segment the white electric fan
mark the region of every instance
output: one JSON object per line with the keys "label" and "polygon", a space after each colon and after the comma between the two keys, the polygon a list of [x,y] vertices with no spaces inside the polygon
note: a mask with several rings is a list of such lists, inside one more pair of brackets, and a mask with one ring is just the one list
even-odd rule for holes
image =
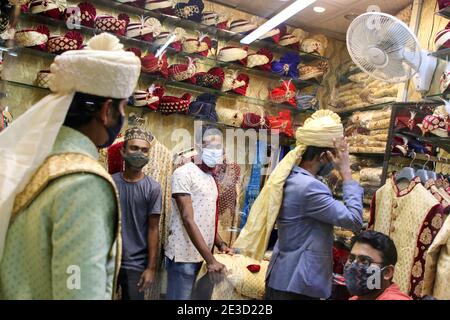
{"label": "white electric fan", "polygon": [[414,76],[415,89],[420,92],[425,92],[429,90],[433,76],[438,61],[426,51],[421,49],[417,38],[405,23],[394,17],[388,14],[377,12],[369,12],[356,17],[349,26],[346,37],[347,47],[349,54],[356,65],[365,72],[379,80],[394,83],[405,82]]}

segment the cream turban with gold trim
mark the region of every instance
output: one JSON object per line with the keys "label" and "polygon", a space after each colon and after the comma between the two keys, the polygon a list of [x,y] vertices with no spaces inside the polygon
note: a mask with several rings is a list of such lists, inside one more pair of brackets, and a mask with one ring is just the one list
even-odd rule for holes
{"label": "cream turban with gold trim", "polygon": [[51,70],[49,87],[53,93],[48,95],[31,107],[5,130],[0,133],[0,162],[2,166],[0,173],[0,262],[2,257],[5,239],[15,198],[26,186],[33,175],[50,153],[57,136],[64,121],[75,92],[90,94],[109,98],[126,99],[131,96],[136,86],[141,68],[139,59],[131,52],[125,52],[117,37],[103,33],[92,38],[85,49],[66,52],[56,58],[50,69]]}
{"label": "cream turban with gold trim", "polygon": [[299,163],[303,154],[308,146],[325,147],[333,148],[334,144],[333,140],[343,138],[343,127],[340,117],[335,113],[328,110],[319,110],[306,120],[303,127],[298,128],[296,132],[297,145],[295,149],[289,152],[277,166],[272,173],[254,203],[251,209],[245,226],[234,244],[234,247],[240,249],[242,254],[258,260],[262,260],[268,244],[270,236],[279,213],[283,197],[283,188],[286,180],[290,174],[293,167]]}

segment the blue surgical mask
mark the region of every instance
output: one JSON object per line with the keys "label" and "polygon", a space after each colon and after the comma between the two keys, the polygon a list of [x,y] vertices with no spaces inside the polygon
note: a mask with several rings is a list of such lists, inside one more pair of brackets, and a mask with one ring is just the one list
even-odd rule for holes
{"label": "blue surgical mask", "polygon": [[108,141],[99,147],[100,148],[106,148],[112,145],[120,132],[124,122],[124,116],[121,114],[120,113],[119,119],[117,123],[114,127],[111,128],[107,127],[106,128],[108,135]]}
{"label": "blue surgical mask", "polygon": [[208,167],[213,168],[218,165],[222,163],[223,151],[222,149],[214,149],[204,148],[202,151],[202,160]]}
{"label": "blue surgical mask", "polygon": [[317,174],[318,176],[325,177],[329,175],[334,168],[334,163],[332,162],[328,162],[328,163],[321,165]]}

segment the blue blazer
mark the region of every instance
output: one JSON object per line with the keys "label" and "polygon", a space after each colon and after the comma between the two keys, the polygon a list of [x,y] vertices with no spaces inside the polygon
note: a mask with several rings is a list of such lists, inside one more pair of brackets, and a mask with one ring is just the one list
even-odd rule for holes
{"label": "blue blazer", "polygon": [[277,221],[278,231],[278,237],[268,269],[266,280],[268,286],[277,290],[295,293],[317,298],[327,298],[331,295],[332,283],[332,264],[333,226],[337,226],[357,232],[362,228],[363,190],[357,182],[353,181],[344,183],[343,192],[344,204],[334,199],[330,189],[309,172],[299,167],[294,167],[285,184],[283,201]]}

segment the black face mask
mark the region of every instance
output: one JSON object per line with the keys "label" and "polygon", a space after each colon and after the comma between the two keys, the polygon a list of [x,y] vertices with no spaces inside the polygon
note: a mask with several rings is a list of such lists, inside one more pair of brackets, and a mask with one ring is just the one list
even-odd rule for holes
{"label": "black face mask", "polygon": [[106,128],[108,135],[108,141],[99,147],[100,148],[106,148],[112,145],[120,132],[124,122],[124,116],[120,114],[117,124],[113,127],[112,128],[106,127]]}
{"label": "black face mask", "polygon": [[123,158],[126,163],[126,164],[135,169],[141,170],[149,161],[149,158],[141,151],[137,151],[139,152],[131,153],[124,153]]}
{"label": "black face mask", "polygon": [[[346,286],[350,294],[356,296],[362,296],[370,294],[381,290],[381,288],[376,288],[371,277],[375,276],[382,277],[382,273],[386,267],[378,268],[378,274],[374,274],[375,269],[370,269],[369,266],[363,265],[356,262],[345,265],[344,270],[344,275]],[[378,281],[381,287],[382,279],[378,277]]]}
{"label": "black face mask", "polygon": [[329,175],[334,168],[334,164],[333,162],[329,162],[325,164],[323,164],[321,165],[317,174],[318,176],[325,177]]}

